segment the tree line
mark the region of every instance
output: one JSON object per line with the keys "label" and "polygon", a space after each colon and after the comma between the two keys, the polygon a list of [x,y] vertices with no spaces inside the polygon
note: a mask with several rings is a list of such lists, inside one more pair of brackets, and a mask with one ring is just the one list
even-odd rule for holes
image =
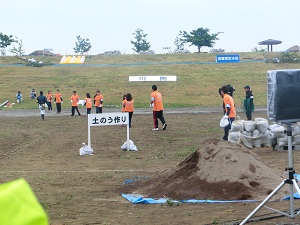
{"label": "tree line", "polygon": [[[218,35],[223,32],[219,32],[210,34],[210,29],[201,27],[197,29],[190,32],[184,31],[179,31],[179,35],[175,39],[174,43],[177,51],[180,50],[184,50],[184,45],[189,43],[189,46],[196,46],[200,54],[202,47],[212,47],[218,39]],[[0,32],[0,47],[1,55],[5,55],[6,49],[9,46],[13,43],[16,44],[11,48],[10,52],[18,56],[22,56],[25,52],[23,48],[23,40],[16,37],[14,39],[13,35],[7,35]],[[141,28],[138,28],[133,34],[135,39],[130,41],[133,46],[132,50],[138,53],[145,52],[150,50],[151,46],[150,42],[147,39],[148,34],[145,34]],[[88,38],[82,38],[79,34],[76,38],[75,46],[73,49],[75,53],[82,55],[90,50],[92,46]]]}

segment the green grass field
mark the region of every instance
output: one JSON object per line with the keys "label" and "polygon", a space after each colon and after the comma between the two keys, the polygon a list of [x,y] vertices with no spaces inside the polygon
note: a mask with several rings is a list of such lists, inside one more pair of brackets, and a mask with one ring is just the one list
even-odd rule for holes
{"label": "green grass field", "polygon": [[[16,108],[36,108],[36,102],[28,98],[31,88],[35,88],[38,93],[41,89],[46,93],[49,89],[54,93],[57,88],[61,90],[65,103],[63,107],[70,107],[68,103],[73,90],[76,90],[82,100],[88,91],[93,97],[97,88],[103,93],[105,105],[111,105],[120,106],[123,94],[130,92],[135,100],[135,108],[141,108],[148,107],[152,84],[157,84],[158,90],[162,93],[165,107],[220,106],[220,97],[217,89],[226,83],[234,86],[236,90],[234,97],[236,105],[240,105],[244,95],[243,85],[251,85],[255,98],[255,105],[264,107],[267,103],[266,88],[266,74],[268,70],[289,69],[298,69],[300,64],[279,64],[267,63],[260,61],[266,57],[276,57],[279,53],[241,53],[241,63],[215,64],[216,54],[209,53],[205,54],[195,54],[136,55],[128,55],[108,56],[100,55],[88,57],[85,62],[85,66],[58,66],[52,65],[41,67],[19,66],[26,63],[14,56],[0,57],[0,104],[6,100],[15,102],[15,95],[19,89],[23,95],[24,102],[13,107]],[[128,76],[146,76],[148,75],[177,75],[177,82],[128,82]],[[36,57],[37,61],[42,61],[46,64],[59,64],[60,56],[52,57]],[[201,64],[198,62],[206,62]]]}

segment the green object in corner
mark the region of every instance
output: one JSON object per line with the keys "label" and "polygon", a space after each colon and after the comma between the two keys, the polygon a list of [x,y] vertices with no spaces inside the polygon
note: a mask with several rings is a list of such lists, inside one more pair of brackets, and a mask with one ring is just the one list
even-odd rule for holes
{"label": "green object in corner", "polygon": [[23,178],[0,185],[0,224],[15,225],[48,225],[48,217],[32,190],[29,184]]}

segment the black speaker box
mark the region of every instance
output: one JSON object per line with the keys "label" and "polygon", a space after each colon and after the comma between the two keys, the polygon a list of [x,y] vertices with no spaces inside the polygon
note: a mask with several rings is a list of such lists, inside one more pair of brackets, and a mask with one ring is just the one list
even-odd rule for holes
{"label": "black speaker box", "polygon": [[300,69],[295,70],[277,70],[267,71],[267,82],[268,88],[267,86],[268,102],[268,117],[270,120],[289,123],[300,122]]}

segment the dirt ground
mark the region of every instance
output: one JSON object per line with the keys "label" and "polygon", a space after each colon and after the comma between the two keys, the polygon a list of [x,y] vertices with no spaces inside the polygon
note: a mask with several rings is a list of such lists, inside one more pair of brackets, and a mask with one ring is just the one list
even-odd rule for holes
{"label": "dirt ground", "polygon": [[[152,113],[147,109],[135,113],[130,131],[130,138],[138,148],[137,152],[120,150],[120,146],[126,141],[126,127],[117,126],[92,127],[91,138],[94,155],[90,156],[80,156],[79,151],[82,142],[87,142],[87,117],[70,117],[69,112],[65,111],[62,115],[58,115],[53,112],[47,112],[45,121],[41,120],[37,110],[17,111],[0,110],[0,147],[0,182],[3,183],[23,177],[29,182],[34,192],[49,216],[50,225],[112,224],[110,225],[149,224],[237,224],[249,215],[259,203],[210,203],[190,204],[186,203],[174,204],[132,204],[121,196],[122,185],[125,180],[132,179],[136,177],[154,177],[176,167],[197,150],[202,148],[205,142],[212,139],[218,140],[223,136],[223,131],[219,126],[221,111],[203,109],[183,110],[166,110],[165,117],[168,124],[167,130],[152,131]],[[255,148],[251,151],[259,156],[264,163],[278,176],[287,177],[285,169],[288,165],[288,152],[284,150],[280,151],[274,151],[270,148]],[[286,216],[274,218],[279,215],[263,207],[252,219],[268,219],[254,222],[256,224],[300,224],[300,217],[290,218]],[[287,212],[290,208],[289,201],[269,201],[268,206]],[[294,169],[298,173],[300,162],[300,151],[294,151]],[[255,113],[255,117],[268,118],[264,110]],[[233,167],[231,180],[238,171],[239,167]],[[300,208],[299,199],[294,202],[295,210]],[[207,171],[207,174],[215,175],[216,171]],[[187,192],[194,187],[186,186]],[[243,114],[239,113],[240,118],[246,118]],[[114,111],[106,108],[107,113]],[[219,167],[220,171],[224,169]]]}

